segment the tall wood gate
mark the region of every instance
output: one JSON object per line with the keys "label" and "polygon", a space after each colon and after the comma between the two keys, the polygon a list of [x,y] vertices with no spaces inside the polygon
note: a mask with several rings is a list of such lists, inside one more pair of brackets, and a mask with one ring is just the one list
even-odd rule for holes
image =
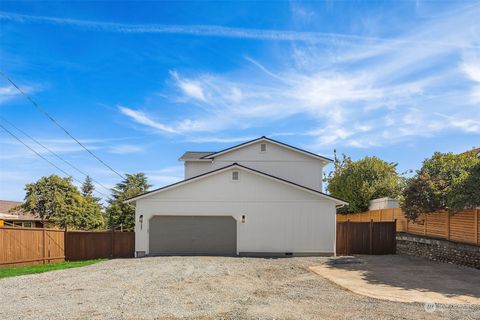
{"label": "tall wood gate", "polygon": [[348,221],[346,222],[337,222],[336,249],[337,255],[366,254],[378,255],[385,254],[396,254],[396,221],[386,222],[352,222]]}

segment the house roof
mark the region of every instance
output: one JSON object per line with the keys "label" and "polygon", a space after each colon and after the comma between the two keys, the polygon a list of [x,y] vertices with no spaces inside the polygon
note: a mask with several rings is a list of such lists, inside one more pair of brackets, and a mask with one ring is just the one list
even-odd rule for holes
{"label": "house roof", "polygon": [[[11,212],[9,211],[23,203],[21,202],[16,201],[0,200],[0,214],[4,214],[2,219],[6,220],[11,219],[20,220],[37,221],[41,221],[41,218],[37,217],[33,214],[24,211],[20,209]],[[13,215],[16,218],[7,217]]]}
{"label": "house roof", "polygon": [[201,159],[201,158],[210,154],[215,153],[213,152],[194,151],[187,151],[178,159],[181,160],[196,160]]}
{"label": "house roof", "polygon": [[471,150],[469,150],[465,152],[464,152],[460,154],[466,155],[470,155],[478,157],[480,157],[480,148],[474,148]]}
{"label": "house roof", "polygon": [[253,173],[294,187],[300,189],[304,191],[309,192],[334,201],[339,205],[347,205],[348,203],[341,199],[324,193],[295,183],[282,178],[277,177],[236,163],[233,164],[184,180],[159,188],[125,200],[124,203],[132,202],[146,197],[151,195],[177,187],[198,180],[202,179],[211,175],[217,174],[232,168],[239,168]]}
{"label": "house roof", "polygon": [[333,160],[329,158],[301,149],[279,141],[263,136],[262,137],[242,143],[238,145],[205,155],[199,159],[211,159],[223,154],[230,152],[235,150],[258,142],[263,141],[269,142],[286,148],[295,151],[321,160],[325,162],[333,162]]}

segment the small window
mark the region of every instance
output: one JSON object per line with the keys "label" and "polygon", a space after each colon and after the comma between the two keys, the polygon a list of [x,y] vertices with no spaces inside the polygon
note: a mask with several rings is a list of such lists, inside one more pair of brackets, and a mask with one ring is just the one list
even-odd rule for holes
{"label": "small window", "polygon": [[232,180],[234,181],[238,181],[239,179],[239,172],[237,171],[233,171],[232,174]]}
{"label": "small window", "polygon": [[267,145],[265,143],[261,143],[263,144],[260,144],[260,151],[262,152],[266,152],[267,148]]}

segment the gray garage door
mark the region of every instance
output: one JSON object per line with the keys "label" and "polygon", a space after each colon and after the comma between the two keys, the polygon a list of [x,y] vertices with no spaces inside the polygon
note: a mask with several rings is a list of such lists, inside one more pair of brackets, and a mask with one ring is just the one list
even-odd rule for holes
{"label": "gray garage door", "polygon": [[173,255],[177,254],[182,255],[236,255],[236,221],[233,217],[225,216],[155,216],[150,220],[149,229],[149,237],[150,255]]}

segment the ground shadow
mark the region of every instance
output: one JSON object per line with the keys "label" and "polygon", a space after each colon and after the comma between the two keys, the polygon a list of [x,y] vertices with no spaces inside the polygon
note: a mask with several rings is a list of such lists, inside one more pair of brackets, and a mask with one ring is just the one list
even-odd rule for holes
{"label": "ground shadow", "polygon": [[382,284],[406,290],[430,291],[440,293],[450,297],[462,295],[478,298],[480,298],[480,270],[443,263],[435,262],[424,258],[401,255],[384,255],[380,256],[366,256],[344,257],[332,258],[325,264],[329,268],[361,272],[365,281],[371,284]]}

